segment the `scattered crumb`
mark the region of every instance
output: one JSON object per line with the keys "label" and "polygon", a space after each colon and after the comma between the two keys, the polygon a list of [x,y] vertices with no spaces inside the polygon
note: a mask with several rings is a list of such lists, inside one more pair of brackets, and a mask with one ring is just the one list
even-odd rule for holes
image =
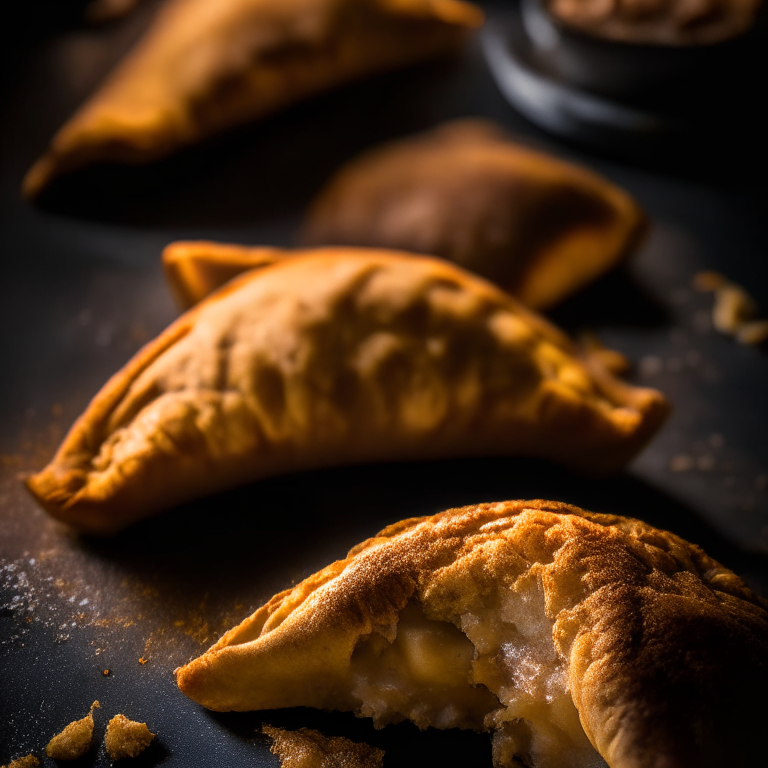
{"label": "scattered crumb", "polygon": [[727,281],[723,275],[714,271],[704,271],[695,275],[693,281],[693,286],[697,291],[704,292],[714,292],[724,285]]}
{"label": "scattered crumb", "polygon": [[94,701],[87,716],[68,725],[58,734],[53,737],[45,748],[47,756],[56,760],[74,760],[81,757],[87,753],[91,746],[94,728],[93,709],[100,707],[99,702]]}
{"label": "scattered crumb", "polygon": [[699,471],[704,472],[712,472],[715,468],[716,464],[714,456],[707,454],[697,457],[696,462],[696,467]]}
{"label": "scattered crumb", "polygon": [[139,664],[144,665],[145,665],[148,663],[148,659],[144,657],[140,657],[138,660]]}
{"label": "scattered crumb", "polygon": [[674,357],[667,360],[666,366],[667,370],[671,373],[680,373],[684,367],[682,359]]}
{"label": "scattered crumb", "polygon": [[709,445],[713,448],[721,448],[724,444],[724,439],[722,435],[718,433],[712,433],[709,438]]}
{"label": "scattered crumb", "polygon": [[108,669],[104,669],[103,672],[103,676],[109,676],[111,673],[112,672]]}
{"label": "scattered crumb", "polygon": [[706,334],[711,330],[712,324],[711,313],[706,310],[699,310],[693,315],[692,324],[695,331],[699,334]]}
{"label": "scattered crumb", "polygon": [[760,345],[768,341],[768,320],[755,320],[747,322],[740,326],[736,334],[737,340],[742,344],[755,346]]}
{"label": "scattered crumb", "polygon": [[292,732],[266,725],[261,728],[263,733],[272,739],[271,752],[279,757],[281,768],[383,768],[384,751],[364,743],[357,743],[342,737],[326,737],[317,731],[304,728]]}
{"label": "scattered crumb", "polygon": [[754,318],[757,311],[755,303],[744,289],[734,284],[726,284],[716,291],[712,317],[714,326],[720,332],[726,334],[736,334],[744,323]]}
{"label": "scattered crumb", "polygon": [[12,762],[2,768],[37,768],[40,764],[38,758],[31,754],[12,761]]}
{"label": "scattered crumb", "polygon": [[702,361],[702,358],[699,352],[695,350],[689,350],[685,356],[685,362],[689,367],[694,368],[700,365]]}
{"label": "scattered crumb", "polygon": [[106,732],[105,739],[106,749],[110,757],[114,761],[129,757],[135,757],[145,750],[156,736],[148,730],[147,724],[130,720],[122,714],[118,714],[109,721]]}
{"label": "scattered crumb", "polygon": [[650,377],[656,375],[662,371],[663,367],[663,361],[660,357],[653,355],[649,355],[642,358],[640,362],[640,374],[645,377]]}
{"label": "scattered crumb", "polygon": [[672,458],[669,463],[669,470],[673,472],[686,472],[692,470],[694,466],[694,459],[689,455],[683,453]]}
{"label": "scattered crumb", "polygon": [[[695,276],[693,283],[697,290],[714,292],[715,298],[712,313],[712,322],[715,328],[722,333],[733,336],[741,343],[747,345],[760,345],[768,340],[768,320],[757,318],[758,312],[756,303],[744,288],[727,280],[722,274],[711,272],[704,272]],[[696,325],[697,318],[693,318]]]}

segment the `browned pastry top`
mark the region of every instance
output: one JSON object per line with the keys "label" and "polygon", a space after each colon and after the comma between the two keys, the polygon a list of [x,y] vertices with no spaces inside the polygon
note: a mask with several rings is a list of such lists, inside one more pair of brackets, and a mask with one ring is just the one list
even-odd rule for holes
{"label": "browned pastry top", "polygon": [[212,134],[268,114],[340,84],[449,52],[462,44],[468,30],[481,26],[484,14],[474,5],[456,0],[170,0],[161,7],[149,30],[101,87],[55,136],[48,151],[27,174],[22,188],[26,196],[35,196],[52,178],[96,162],[139,163],[152,161]]}
{"label": "browned pastry top", "polygon": [[[768,683],[768,614],[766,601],[752,593],[739,578],[689,542],[637,520],[588,512],[559,502],[517,501],[467,507],[395,524],[351,550],[349,556],[278,595],[177,674],[178,685],[188,696],[214,710],[242,710],[304,705],[355,710],[382,723],[397,719],[387,712],[369,702],[361,692],[360,665],[374,647],[389,686],[402,689],[392,708],[423,726],[439,723],[439,708],[430,713],[424,706],[438,682],[419,686],[418,676],[435,661],[424,650],[439,630],[444,653],[463,632],[472,642],[474,660],[466,669],[470,684],[462,696],[486,686],[498,698],[485,710],[485,727],[494,731],[494,759],[496,766],[512,766],[515,753],[535,766],[600,765],[595,749],[611,768],[694,768],[757,764],[741,761],[762,753],[763,694]],[[415,602],[423,612],[418,643],[404,618]],[[407,667],[409,647],[421,653],[420,664],[397,678],[391,665]],[[526,743],[515,730],[526,719],[537,725]],[[417,690],[421,708],[403,702],[407,690]],[[462,706],[459,687],[447,695],[456,710]],[[573,702],[579,719],[568,721],[566,704]],[[455,717],[448,725],[473,727],[470,721]]]}
{"label": "browned pastry top", "polygon": [[675,46],[700,45],[720,42],[742,34],[752,27],[757,13],[762,5],[762,0],[541,0],[552,15],[558,20],[595,36],[621,42],[657,44]]}
{"label": "browned pastry top", "polygon": [[639,241],[645,229],[645,217],[638,205],[627,193],[591,171],[516,143],[496,124],[479,120],[458,120],[419,135],[372,149],[340,169],[314,201],[304,224],[302,239],[306,245],[348,245],[395,248],[447,258],[492,280],[535,309],[550,307],[616,265]]}
{"label": "browned pastry top", "polygon": [[608,472],[623,466],[659,428],[669,407],[658,391],[628,386],[612,377],[597,358],[580,358],[578,349],[557,329],[490,284],[440,260],[393,252],[338,248],[304,252],[241,275],[182,316],[111,379],[72,428],[51,464],[27,481],[31,491],[53,515],[86,531],[109,532],[175,504],[268,476],[322,466],[477,455],[531,455],[558,461],[594,472]]}

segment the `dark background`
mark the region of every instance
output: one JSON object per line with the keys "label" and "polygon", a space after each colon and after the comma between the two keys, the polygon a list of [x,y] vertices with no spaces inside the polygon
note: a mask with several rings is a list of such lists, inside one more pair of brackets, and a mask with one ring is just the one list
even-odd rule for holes
{"label": "dark background", "polygon": [[[62,181],[36,206],[19,197],[20,179],[60,125],[90,93],[146,26],[157,3],[150,0],[135,14],[110,26],[88,27],[78,22],[77,3],[35,1],[19,5],[0,30],[0,426],[0,763],[42,748],[51,736],[100,700],[96,716],[99,745],[105,722],[117,712],[147,722],[159,738],[135,766],[277,765],[264,740],[253,734],[260,723],[312,728],[369,741],[388,750],[385,765],[491,765],[488,736],[456,732],[421,732],[406,724],[378,731],[350,715],[303,710],[239,715],[214,715],[189,702],[176,688],[171,674],[273,594],[345,554],[349,547],[395,520],[478,501],[538,497],[563,500],[593,509],[639,517],[695,541],[768,596],[768,405],[768,361],[764,350],[742,347],[710,328],[711,297],[693,292],[690,279],[701,269],[718,269],[747,288],[768,315],[765,149],[742,125],[751,119],[749,98],[724,124],[717,93],[697,97],[697,112],[718,115],[717,130],[695,129],[682,147],[619,152],[570,145],[539,131],[510,108],[494,85],[476,39],[461,60],[431,64],[346,87],[146,168],[94,168]],[[46,464],[69,426],[106,379],[177,315],[159,268],[162,246],[177,238],[207,238],[238,243],[291,245],[307,203],[338,165],[370,145],[460,116],[490,116],[533,145],[592,167],[635,194],[654,224],[650,237],[632,262],[557,309],[552,318],[572,332],[588,327],[635,362],[631,380],[663,390],[674,403],[674,414],[655,441],[622,475],[604,482],[585,479],[537,461],[498,459],[358,467],[306,473],[264,482],[178,509],[105,542],[77,537],[49,519],[24,492],[19,477]],[[105,767],[109,762],[100,744],[81,764]],[[761,80],[747,71],[733,87],[755,92]]]}

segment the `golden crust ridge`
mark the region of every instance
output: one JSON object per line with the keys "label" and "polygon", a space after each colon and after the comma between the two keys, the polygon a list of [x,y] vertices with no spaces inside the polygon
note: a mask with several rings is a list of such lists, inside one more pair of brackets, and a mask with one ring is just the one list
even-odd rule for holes
{"label": "golden crust ridge", "polygon": [[[557,654],[567,665],[567,685],[586,737],[611,768],[716,766],[725,759],[758,755],[760,714],[751,697],[768,679],[768,603],[751,592],[741,580],[694,545],[636,520],[592,513],[565,504],[542,501],[518,501],[467,507],[393,526],[355,548],[347,559],[335,564],[331,581],[327,569],[296,587],[302,599],[293,603],[293,589],[283,593],[225,636],[204,655],[177,671],[177,683],[188,696],[212,709],[254,709],[304,705],[358,710],[360,703],[350,692],[349,662],[358,643],[392,621],[415,598],[428,618],[458,626],[481,604],[514,592],[531,577],[540,584]],[[266,612],[276,613],[285,601],[292,608],[277,626],[267,628],[263,621]],[[504,730],[503,711],[486,720],[486,728]],[[729,701],[731,709],[724,712],[721,701]],[[262,623],[261,633],[249,630]]]}
{"label": "golden crust ridge", "polygon": [[48,512],[83,530],[106,533],[179,502],[275,474],[343,463],[502,454],[540,456],[595,472],[609,472],[630,460],[661,424],[669,407],[660,392],[622,385],[595,360],[580,358],[574,345],[558,330],[490,284],[442,261],[394,252],[332,248],[293,254],[264,268],[241,275],[181,317],[110,380],[73,427],[49,466],[26,482]]}

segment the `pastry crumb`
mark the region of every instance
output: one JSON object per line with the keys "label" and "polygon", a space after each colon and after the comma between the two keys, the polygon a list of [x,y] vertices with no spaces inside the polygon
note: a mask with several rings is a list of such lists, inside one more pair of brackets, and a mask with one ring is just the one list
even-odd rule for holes
{"label": "pastry crumb", "polygon": [[734,284],[726,284],[715,291],[715,303],[713,309],[713,324],[718,331],[728,334],[736,334],[743,325],[754,318],[756,314],[756,307],[754,302],[747,292],[739,286]]}
{"label": "pastry crumb", "polygon": [[72,722],[50,740],[46,748],[46,755],[55,760],[74,760],[80,758],[88,752],[91,746],[94,728],[93,709],[100,707],[99,701],[94,701],[88,714],[83,718]]}
{"label": "pastry crumb", "polygon": [[136,757],[147,748],[156,735],[148,730],[147,724],[130,720],[122,714],[118,714],[109,721],[106,732],[105,740],[106,750],[110,757],[114,761],[129,757]]}
{"label": "pastry crumb", "polygon": [[692,456],[685,454],[681,454],[673,457],[669,463],[669,470],[673,472],[686,472],[692,470],[694,466],[694,460]]}
{"label": "pastry crumb", "polygon": [[755,346],[760,345],[768,341],[768,320],[756,320],[747,322],[741,325],[736,334],[737,340],[742,344]]}
{"label": "pastry crumb", "polygon": [[758,309],[754,300],[743,287],[727,280],[723,275],[713,272],[704,272],[696,275],[693,284],[697,290],[714,293],[714,302],[711,319],[714,326],[721,333],[733,336],[741,343],[747,345],[760,345],[768,341],[768,320],[757,317]]}
{"label": "pastry crumb", "polygon": [[364,743],[357,743],[343,737],[326,737],[316,730],[302,728],[296,731],[289,731],[265,724],[260,731],[273,740],[270,750],[280,759],[281,768],[383,768],[384,751]]}
{"label": "pastry crumb", "polygon": [[722,274],[714,271],[705,271],[695,274],[693,281],[693,286],[697,291],[704,292],[713,292],[717,290],[721,287],[726,284],[727,280]]}
{"label": "pastry crumb", "polygon": [[40,764],[38,758],[31,754],[24,757],[18,758],[2,768],[37,768]]}

